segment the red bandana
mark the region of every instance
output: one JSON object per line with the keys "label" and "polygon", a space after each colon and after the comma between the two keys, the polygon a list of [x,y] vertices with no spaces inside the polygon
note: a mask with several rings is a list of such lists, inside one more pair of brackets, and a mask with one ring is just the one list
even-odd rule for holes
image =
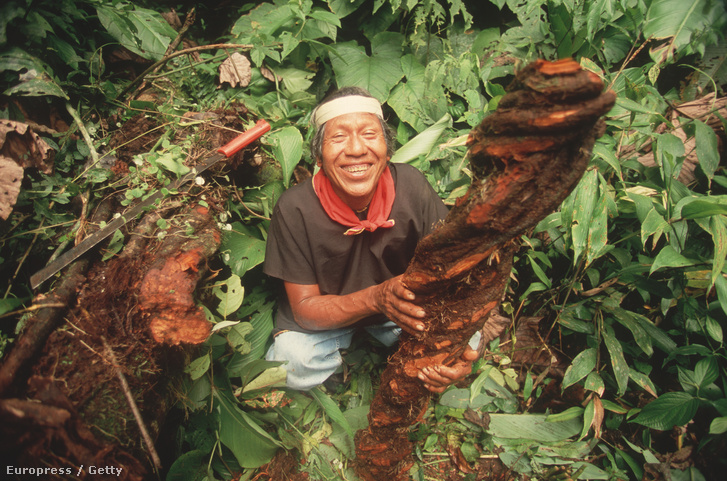
{"label": "red bandana", "polygon": [[359,234],[366,230],[373,232],[379,227],[386,228],[394,227],[395,221],[389,218],[395,196],[394,180],[387,165],[380,178],[369,206],[366,220],[359,219],[351,208],[342,201],[334,191],[331,182],[321,169],[313,178],[313,188],[325,211],[330,218],[338,223],[351,228],[344,232],[344,235],[354,235]]}

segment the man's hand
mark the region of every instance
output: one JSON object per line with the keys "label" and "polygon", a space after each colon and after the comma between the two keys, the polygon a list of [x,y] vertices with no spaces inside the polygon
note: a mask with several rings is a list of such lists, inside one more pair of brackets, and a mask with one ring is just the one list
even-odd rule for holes
{"label": "man's hand", "polygon": [[479,353],[468,346],[463,353],[460,361],[450,367],[442,365],[437,365],[430,367],[425,367],[419,372],[418,377],[423,383],[426,389],[432,392],[439,393],[443,392],[448,386],[465,378],[471,371],[473,362],[479,358]]}
{"label": "man's hand", "polygon": [[425,330],[425,326],[422,320],[426,315],[425,311],[414,303],[415,298],[415,294],[404,286],[401,281],[402,275],[388,280],[378,285],[374,295],[374,301],[378,310],[404,330],[413,335],[417,335]]}

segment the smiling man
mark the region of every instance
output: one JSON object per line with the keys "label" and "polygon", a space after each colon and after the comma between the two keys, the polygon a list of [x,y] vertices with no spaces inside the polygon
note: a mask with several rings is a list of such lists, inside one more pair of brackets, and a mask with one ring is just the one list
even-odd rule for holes
{"label": "smiling man", "polygon": [[[286,361],[287,386],[305,391],[321,384],[341,366],[342,360],[339,350],[349,346],[353,337],[364,330],[387,346],[395,344],[402,329],[414,334],[426,330],[422,320],[426,314],[416,303],[415,295],[402,284],[401,279],[419,240],[430,232],[447,215],[447,208],[418,170],[406,164],[392,164],[388,161],[393,153],[393,136],[385,123],[379,102],[362,88],[346,87],[336,91],[323,100],[311,116],[317,132],[310,146],[320,171],[312,178],[287,190],[275,206],[268,235],[264,273],[282,281],[281,297],[276,318],[274,341],[266,356],[267,360]],[[451,367],[435,366],[419,373],[419,377],[429,390],[439,392],[468,373],[478,353],[470,348],[463,356],[462,362]]]}

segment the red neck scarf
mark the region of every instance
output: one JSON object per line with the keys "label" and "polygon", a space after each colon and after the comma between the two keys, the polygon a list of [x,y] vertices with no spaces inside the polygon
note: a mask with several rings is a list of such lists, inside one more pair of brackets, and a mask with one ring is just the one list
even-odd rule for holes
{"label": "red neck scarf", "polygon": [[343,235],[357,235],[366,230],[373,232],[379,227],[389,228],[394,226],[395,221],[389,218],[395,197],[395,185],[388,165],[380,177],[372,199],[369,205],[366,219],[362,220],[358,218],[353,210],[339,198],[333,189],[331,182],[321,169],[313,178],[313,188],[325,211],[332,220],[349,228]]}

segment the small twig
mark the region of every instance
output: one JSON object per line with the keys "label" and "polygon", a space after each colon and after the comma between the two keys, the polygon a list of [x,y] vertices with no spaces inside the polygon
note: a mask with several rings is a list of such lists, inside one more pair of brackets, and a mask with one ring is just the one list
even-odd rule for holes
{"label": "small twig", "polygon": [[25,308],[5,313],[0,315],[0,319],[13,316],[25,314],[29,312],[33,312],[40,309],[45,308],[65,307],[67,304],[56,302],[58,303],[53,303],[35,304]]}
{"label": "small twig", "polygon": [[155,468],[159,472],[161,468],[161,461],[158,454],[154,448],[154,444],[141,416],[140,412],[131,392],[125,377],[121,371],[116,357],[112,349],[104,336],[101,336],[105,351],[112,364],[121,383],[123,392],[131,409],[140,430],[143,440],[146,445]]}
{"label": "small twig", "polygon": [[252,215],[258,218],[265,220],[270,220],[270,218],[266,217],[255,212],[247,206],[245,202],[242,199],[236,187],[234,190],[235,195],[242,206]]}

